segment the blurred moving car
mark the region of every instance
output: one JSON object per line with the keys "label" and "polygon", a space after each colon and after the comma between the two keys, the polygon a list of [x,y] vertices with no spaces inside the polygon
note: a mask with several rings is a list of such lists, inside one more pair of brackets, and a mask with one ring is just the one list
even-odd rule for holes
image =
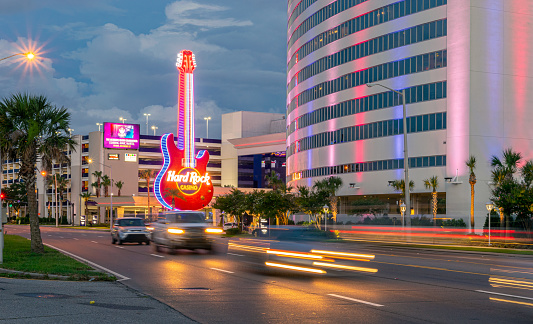
{"label": "blurred moving car", "polygon": [[202,249],[211,250],[213,246],[213,234],[222,234],[223,230],[219,228],[209,227],[205,220],[205,215],[203,212],[191,211],[181,211],[177,212],[167,212],[163,214],[158,221],[152,224],[153,229],[151,237],[156,252],[162,252],[162,246],[172,250],[181,249]]}
{"label": "blurred moving car", "polygon": [[150,244],[149,233],[144,223],[144,219],[133,217],[118,218],[112,228],[111,232],[112,244],[118,243],[120,245],[126,242],[135,242],[140,244],[145,243],[148,245]]}
{"label": "blurred moving car", "polygon": [[224,223],[223,225],[223,229],[224,231],[232,228],[238,228],[238,224],[236,223]]}
{"label": "blurred moving car", "polygon": [[355,272],[374,273],[378,270],[363,265],[374,259],[374,255],[335,250],[327,241],[334,238],[334,234],[309,227],[288,226],[282,227],[261,228],[254,232],[255,238],[242,238],[232,239],[228,244],[228,253],[243,255],[246,259],[246,263],[262,269],[275,269],[279,271],[285,271],[324,275],[325,274],[339,274],[346,271]]}

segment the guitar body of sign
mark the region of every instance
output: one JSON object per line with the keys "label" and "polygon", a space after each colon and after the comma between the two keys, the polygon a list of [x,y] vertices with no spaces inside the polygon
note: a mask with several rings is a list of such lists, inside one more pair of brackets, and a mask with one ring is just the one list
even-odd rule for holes
{"label": "guitar body of sign", "polygon": [[209,175],[206,170],[209,159],[209,153],[204,150],[200,151],[193,161],[187,160],[185,151],[177,148],[173,139],[173,133],[163,135],[161,142],[161,148],[164,159],[163,167],[158,174],[155,181],[154,190],[155,195],[158,200],[164,207],[174,210],[196,210],[201,209],[207,206],[213,197],[213,185]]}

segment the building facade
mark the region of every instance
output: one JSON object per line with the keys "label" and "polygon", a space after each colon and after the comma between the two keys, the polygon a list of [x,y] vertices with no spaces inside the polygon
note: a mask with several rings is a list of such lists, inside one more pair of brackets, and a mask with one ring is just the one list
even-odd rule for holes
{"label": "building facade", "polygon": [[[291,185],[309,185],[326,176],[337,175],[345,182],[339,192],[345,203],[366,195],[390,196],[395,193],[388,182],[404,178],[402,97],[384,87],[400,91],[405,90],[410,178],[416,184],[412,193],[412,214],[423,214],[422,201],[426,201],[428,190],[424,188],[423,180],[437,175],[439,180],[439,198],[444,199],[447,217],[462,218],[468,223],[470,211],[470,196],[469,173],[465,161],[472,155],[477,158],[475,213],[476,227],[481,228],[486,215],[485,204],[490,197],[490,158],[508,148],[522,152],[527,159],[532,158],[533,132],[527,125],[533,121],[533,110],[527,109],[533,100],[533,95],[526,90],[533,74],[533,66],[528,63],[532,53],[529,49],[533,32],[533,2],[520,0],[288,0],[287,94],[287,179]],[[386,86],[366,87],[370,83]]]}

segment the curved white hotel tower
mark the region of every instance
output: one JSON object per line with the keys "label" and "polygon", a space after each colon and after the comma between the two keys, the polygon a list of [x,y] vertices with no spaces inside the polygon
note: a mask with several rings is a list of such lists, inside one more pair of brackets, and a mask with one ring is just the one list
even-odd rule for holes
{"label": "curved white hotel tower", "polygon": [[376,83],[406,93],[409,164],[409,177],[415,184],[410,204],[416,214],[430,214],[427,209],[429,190],[424,188],[423,180],[437,175],[439,180],[439,198],[445,198],[447,217],[462,218],[469,224],[470,198],[469,174],[465,162],[471,154],[477,158],[475,208],[476,229],[482,227],[486,214],[485,204],[490,197],[490,157],[510,148],[521,152],[529,160],[533,155],[533,90],[533,40],[533,0],[288,0],[287,92],[287,179],[292,186],[303,185],[312,186],[315,181],[331,175],[340,176],[344,183],[338,194],[342,196],[340,213],[356,196],[373,195],[386,199],[393,205],[399,197],[388,181],[404,179],[402,105],[401,97],[383,87],[367,87],[366,83]]}

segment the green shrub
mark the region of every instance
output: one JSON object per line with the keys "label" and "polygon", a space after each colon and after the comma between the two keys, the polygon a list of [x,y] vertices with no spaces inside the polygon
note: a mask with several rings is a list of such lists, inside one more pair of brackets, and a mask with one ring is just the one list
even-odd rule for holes
{"label": "green shrub", "polygon": [[231,235],[236,235],[241,233],[240,229],[238,228],[231,228],[226,230],[226,234]]}

